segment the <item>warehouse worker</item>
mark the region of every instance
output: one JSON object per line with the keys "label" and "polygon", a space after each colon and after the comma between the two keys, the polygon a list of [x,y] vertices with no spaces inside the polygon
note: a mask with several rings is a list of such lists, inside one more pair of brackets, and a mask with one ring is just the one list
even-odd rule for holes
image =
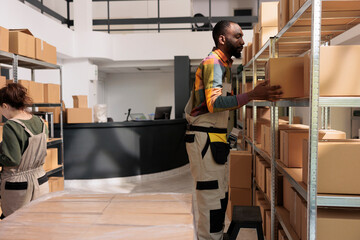
{"label": "warehouse worker", "polygon": [[12,83],[0,89],[0,113],[8,119],[3,128],[3,140],[1,145],[0,164],[2,166],[1,179],[1,206],[2,212],[1,219],[8,216],[29,202],[49,192],[49,185],[46,173],[43,168],[46,155],[47,141],[47,129],[42,119],[27,112],[26,108],[31,105],[31,100],[27,94],[27,90],[21,85],[16,83]]}
{"label": "warehouse worker", "polygon": [[243,32],[238,24],[230,21],[220,21],[215,26],[212,33],[214,41],[216,46],[213,50],[201,63],[197,69],[195,82],[193,88],[190,98],[185,108],[186,118],[188,122],[187,130],[185,140],[190,163],[191,172],[193,176],[199,214],[197,229],[197,233],[199,240],[213,240],[223,239],[223,232],[225,215],[228,199],[228,168],[227,159],[229,151],[229,146],[226,139],[229,111],[240,107],[252,100],[277,100],[282,93],[279,86],[274,86],[270,87],[268,81],[257,86],[251,91],[247,93],[230,96],[231,86],[231,74],[232,56],[239,58],[244,45],[243,36]]}

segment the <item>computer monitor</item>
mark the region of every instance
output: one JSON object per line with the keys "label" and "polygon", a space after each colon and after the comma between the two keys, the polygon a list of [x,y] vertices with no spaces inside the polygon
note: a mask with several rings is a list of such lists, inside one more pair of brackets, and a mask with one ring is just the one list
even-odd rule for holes
{"label": "computer monitor", "polygon": [[170,117],[172,106],[166,106],[162,107],[156,107],[155,112],[154,120],[155,118],[155,120],[160,119],[170,119]]}

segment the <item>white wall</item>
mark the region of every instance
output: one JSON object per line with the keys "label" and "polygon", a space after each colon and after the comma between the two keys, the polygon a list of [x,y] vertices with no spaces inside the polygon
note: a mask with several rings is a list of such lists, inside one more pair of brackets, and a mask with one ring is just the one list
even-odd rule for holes
{"label": "white wall", "polygon": [[124,74],[107,74],[107,78],[104,82],[106,95],[105,98],[105,102],[107,105],[108,113],[108,117],[112,117],[116,121],[122,121],[126,120],[126,113],[130,107],[132,113],[144,113],[146,116],[150,113],[154,113],[156,106],[173,106],[171,118],[174,118],[174,72],[170,72],[168,73],[144,73],[130,74],[132,73]]}

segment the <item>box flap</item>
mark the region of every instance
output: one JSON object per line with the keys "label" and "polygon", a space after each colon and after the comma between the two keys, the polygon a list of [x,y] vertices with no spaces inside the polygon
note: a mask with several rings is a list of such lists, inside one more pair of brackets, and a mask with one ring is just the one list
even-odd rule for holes
{"label": "box flap", "polygon": [[33,36],[33,35],[30,31],[29,29],[9,29],[10,32],[22,32],[29,35]]}

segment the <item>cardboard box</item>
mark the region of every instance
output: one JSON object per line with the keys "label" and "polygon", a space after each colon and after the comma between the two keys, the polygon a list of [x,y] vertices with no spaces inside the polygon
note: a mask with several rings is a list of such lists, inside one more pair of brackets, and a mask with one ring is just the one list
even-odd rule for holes
{"label": "cardboard box", "polygon": [[252,48],[253,46],[251,42],[250,41],[247,45],[247,62],[248,62],[252,59],[253,55],[252,56],[253,51]]}
{"label": "cardboard box", "polygon": [[0,89],[4,87],[6,87],[7,83],[6,78],[5,76],[0,76]]}
{"label": "cardboard box", "polygon": [[265,78],[270,80],[270,85],[281,85],[283,93],[282,98],[299,98],[304,97],[304,57],[285,57],[283,58],[270,58],[266,65],[266,76]]}
{"label": "cardboard box", "polygon": [[252,198],[251,188],[234,188],[230,187],[229,190],[229,199],[227,209],[226,211],[229,219],[231,220],[232,219],[232,215],[233,207],[236,206],[251,206],[252,204],[251,200]]}
{"label": "cardboard box", "polygon": [[301,230],[302,212],[302,201],[303,201],[298,193],[294,190],[293,189],[294,199],[295,200],[294,203],[293,208],[290,212],[290,223],[293,228],[300,239],[301,239]]}
{"label": "cardboard box", "polygon": [[29,95],[32,99],[34,104],[35,103],[44,103],[44,85],[41,83],[33,81],[29,81]]}
{"label": "cardboard box", "polygon": [[252,55],[253,57],[257,54],[255,53],[258,53],[260,49],[259,47],[259,43],[260,33],[254,33],[252,43],[253,43],[252,48]]}
{"label": "cardboard box", "polygon": [[255,130],[255,137],[254,139],[253,132],[253,128],[254,126],[253,119],[250,119],[249,127],[250,131],[250,140],[251,138],[254,142],[255,140],[257,144],[262,144],[262,142],[261,135],[262,137],[261,130],[261,125],[264,124],[269,124],[269,120],[267,119],[259,118],[256,123]]}
{"label": "cardboard box", "polygon": [[260,33],[260,31],[261,27],[259,23],[256,23],[253,28],[254,33]]}
{"label": "cardboard box", "polygon": [[270,37],[275,37],[278,32],[278,27],[263,27],[260,29],[259,44],[259,49],[261,49],[264,44],[268,41]]}
{"label": "cardboard box", "polygon": [[307,203],[305,201],[301,201],[301,236],[301,240],[307,240]]}
{"label": "cardboard box", "polygon": [[264,160],[260,159],[262,158],[258,156],[256,156],[256,162],[255,166],[256,170],[256,181],[258,185],[265,194],[266,190],[266,168],[268,168],[270,167],[268,163]]}
{"label": "cardboard box", "polygon": [[28,29],[10,29],[9,32],[9,52],[24,56],[31,58],[35,58],[35,39],[32,34]]}
{"label": "cardboard box", "polygon": [[0,28],[0,51],[10,52],[9,51],[9,30],[5,28],[1,27]]}
{"label": "cardboard box", "polygon": [[[320,46],[320,65],[319,94],[321,97],[332,96],[344,96],[348,97],[353,96],[360,96],[360,82],[358,78],[360,74],[360,69],[356,63],[360,62],[360,45],[341,45],[337,46]],[[310,55],[306,54],[304,60],[304,91],[307,97],[309,96],[310,90]]]}
{"label": "cardboard box", "polygon": [[299,9],[300,7],[300,0],[289,0],[289,18],[291,19],[294,15]]}
{"label": "cardboard box", "polygon": [[[277,177],[277,185],[278,187],[275,192],[277,197],[278,205],[282,205],[283,187],[283,177],[279,175]],[[266,195],[269,200],[271,200],[272,195],[271,190],[271,168],[266,168]]]}
{"label": "cardboard box", "polygon": [[88,106],[87,95],[76,95],[72,96],[73,98],[74,108],[88,108]]}
{"label": "cardboard box", "polygon": [[259,10],[259,20],[260,28],[267,27],[278,27],[278,2],[276,1],[272,2],[261,2]]}
{"label": "cardboard box", "polygon": [[92,109],[90,108],[67,108],[66,111],[66,122],[69,123],[91,123],[92,121]]}
{"label": "cardboard box", "polygon": [[247,63],[247,48],[248,47],[244,46],[242,52],[241,51],[242,64],[244,67]]}
{"label": "cardboard box", "polygon": [[255,190],[255,206],[260,206],[260,201],[263,200],[264,200],[264,196],[261,191],[257,190]]}
{"label": "cardboard box", "polygon": [[289,0],[280,0],[278,6],[278,31],[279,31],[286,25],[289,20]]}
{"label": "cardboard box", "polygon": [[64,189],[64,177],[49,177],[49,191],[52,192],[63,191]]}
{"label": "cardboard box", "polygon": [[266,211],[265,216],[266,214],[266,220],[265,233],[266,239],[270,239],[269,240],[271,239],[271,211]]}
{"label": "cardboard box", "polygon": [[288,239],[284,231],[285,230],[280,229],[278,232],[278,240],[288,240]]}
{"label": "cardboard box", "polygon": [[60,116],[61,108],[59,107],[39,107],[39,111],[48,112],[52,112],[53,114],[53,118],[55,124],[60,123]]}
{"label": "cardboard box", "polygon": [[230,151],[229,160],[229,183],[230,187],[237,188],[251,188],[252,176],[252,154],[248,152],[244,151]]}
{"label": "cardboard box", "polygon": [[44,163],[43,167],[45,171],[49,171],[58,167],[58,149],[56,148],[48,148],[47,151],[47,155],[45,159],[45,163]]}
{"label": "cardboard box", "polygon": [[[297,116],[293,116],[292,124],[301,124],[301,118]],[[283,116],[279,117],[279,120],[287,121],[287,122],[289,121],[289,117],[287,116]]]}
{"label": "cardboard box", "polygon": [[309,131],[307,130],[283,130],[281,131],[280,132],[280,161],[282,161],[286,167],[294,167],[298,168],[302,167],[302,156],[303,152],[301,147],[303,142],[303,139],[308,139],[309,135]]}
{"label": "cardboard box", "polygon": [[58,84],[44,84],[44,102],[47,103],[60,103],[60,85]]}
{"label": "cardboard box", "polygon": [[264,234],[266,234],[266,211],[270,211],[270,204],[265,200],[261,200],[260,203],[260,213],[261,211],[263,229]]}
{"label": "cardboard box", "polygon": [[56,47],[53,46],[42,40],[38,38],[35,38],[35,58],[39,60],[40,60],[54,64],[57,64],[56,51]]}
{"label": "cardboard box", "polygon": [[[294,200],[295,194],[294,196],[294,191],[292,188],[291,184],[285,176],[283,179],[283,205],[286,210],[290,212],[294,208],[294,204],[295,198]],[[301,176],[300,179],[296,179],[301,181]]]}
{"label": "cardboard box", "polygon": [[316,239],[321,240],[336,240],[341,239],[352,240],[356,240],[360,239],[360,211],[357,209],[323,209],[319,208],[317,212],[317,226]]}
{"label": "cardboard box", "polygon": [[[360,140],[321,140],[318,144],[318,176],[317,189],[318,193],[329,194],[360,194],[360,176],[357,172],[360,166],[360,162],[357,157],[360,156]],[[304,157],[303,159],[304,163],[303,172],[303,180],[307,185],[308,158]],[[304,149],[305,155],[308,155],[306,149]]]}
{"label": "cardboard box", "polygon": [[266,182],[265,186],[265,191],[266,195],[269,200],[271,199],[271,168],[269,167],[270,168],[266,168],[265,174]]}
{"label": "cardboard box", "polygon": [[[257,119],[266,119],[270,120],[270,108],[266,107],[257,107]],[[246,107],[246,118],[253,118],[253,108],[251,107]],[[247,92],[252,90],[252,83],[247,83]]]}
{"label": "cardboard box", "polygon": [[[300,0],[299,3],[300,9],[303,5],[307,0]],[[326,1],[327,0],[325,0],[325,1]]]}

